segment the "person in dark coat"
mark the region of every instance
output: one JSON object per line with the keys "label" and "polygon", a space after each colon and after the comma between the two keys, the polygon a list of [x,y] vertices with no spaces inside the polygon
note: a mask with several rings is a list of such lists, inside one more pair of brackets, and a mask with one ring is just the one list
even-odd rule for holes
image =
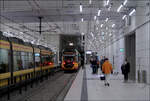
{"label": "person in dark coat", "polygon": [[121,69],[122,73],[124,76],[124,80],[125,82],[128,81],[128,75],[130,72],[130,63],[126,60],[128,59],[125,59],[125,63],[123,65],[122,63]]}
{"label": "person in dark coat", "polygon": [[90,60],[90,62],[92,66],[92,70],[93,72],[91,73],[95,74],[97,69],[97,62],[96,58],[94,58]]}
{"label": "person in dark coat", "polygon": [[101,59],[100,64],[101,71],[102,70],[102,66],[105,61],[105,56],[103,57],[102,55]]}
{"label": "person in dark coat", "polygon": [[83,70],[84,68],[84,57],[81,58],[81,64]]}

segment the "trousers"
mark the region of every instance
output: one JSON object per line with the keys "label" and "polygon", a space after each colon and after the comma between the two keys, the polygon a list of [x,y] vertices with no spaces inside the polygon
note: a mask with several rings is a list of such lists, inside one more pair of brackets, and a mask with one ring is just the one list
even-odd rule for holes
{"label": "trousers", "polygon": [[107,83],[109,83],[110,75],[111,74],[105,74],[105,78],[104,82]]}

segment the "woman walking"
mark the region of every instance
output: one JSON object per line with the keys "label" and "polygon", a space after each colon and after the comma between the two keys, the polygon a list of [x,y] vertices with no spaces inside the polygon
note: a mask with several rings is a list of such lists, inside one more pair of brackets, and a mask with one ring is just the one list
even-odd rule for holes
{"label": "woman walking", "polygon": [[102,72],[103,72],[105,76],[105,80],[104,83],[105,81],[105,86],[109,86],[110,85],[109,82],[109,78],[111,73],[113,73],[112,65],[111,64],[108,59],[109,58],[106,58],[104,64],[102,66]]}

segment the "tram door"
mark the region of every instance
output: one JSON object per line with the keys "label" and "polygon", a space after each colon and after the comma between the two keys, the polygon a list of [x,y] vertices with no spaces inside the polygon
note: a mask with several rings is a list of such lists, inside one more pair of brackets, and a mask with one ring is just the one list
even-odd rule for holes
{"label": "tram door", "polygon": [[136,59],[136,42],[135,31],[134,33],[125,37],[125,55],[130,63],[130,69],[129,78],[130,80],[134,80],[135,82],[136,76],[136,61],[135,63]]}

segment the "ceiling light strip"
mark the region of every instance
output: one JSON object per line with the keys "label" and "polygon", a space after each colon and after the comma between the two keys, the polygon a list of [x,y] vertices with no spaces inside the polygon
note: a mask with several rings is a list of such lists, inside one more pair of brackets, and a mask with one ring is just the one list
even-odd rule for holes
{"label": "ceiling light strip", "polygon": [[117,10],[117,12],[121,12],[120,11],[123,6],[122,3]]}
{"label": "ceiling light strip", "polygon": [[111,1],[107,0],[106,5],[109,5],[109,2]]}
{"label": "ceiling light strip", "polygon": [[125,15],[121,18],[124,20],[125,19],[127,15]]}
{"label": "ceiling light strip", "polygon": [[108,18],[107,17],[105,21],[108,22]]}
{"label": "ceiling light strip", "polygon": [[136,10],[134,8],[129,14],[130,17]]}
{"label": "ceiling light strip", "polygon": [[125,0],[123,4],[125,6],[127,4],[128,0]]}
{"label": "ceiling light strip", "polygon": [[89,0],[89,4],[92,4],[92,0]]}
{"label": "ceiling light strip", "polygon": [[94,20],[98,19],[96,18],[98,17],[94,16]]}
{"label": "ceiling light strip", "polygon": [[114,24],[111,26],[114,27],[116,25]]}
{"label": "ceiling light strip", "polygon": [[82,17],[81,19],[82,23],[84,20]]}
{"label": "ceiling light strip", "polygon": [[81,2],[80,5],[80,13],[82,13],[83,9]]}
{"label": "ceiling light strip", "polygon": [[101,10],[99,8],[98,12],[98,16],[100,16]]}

